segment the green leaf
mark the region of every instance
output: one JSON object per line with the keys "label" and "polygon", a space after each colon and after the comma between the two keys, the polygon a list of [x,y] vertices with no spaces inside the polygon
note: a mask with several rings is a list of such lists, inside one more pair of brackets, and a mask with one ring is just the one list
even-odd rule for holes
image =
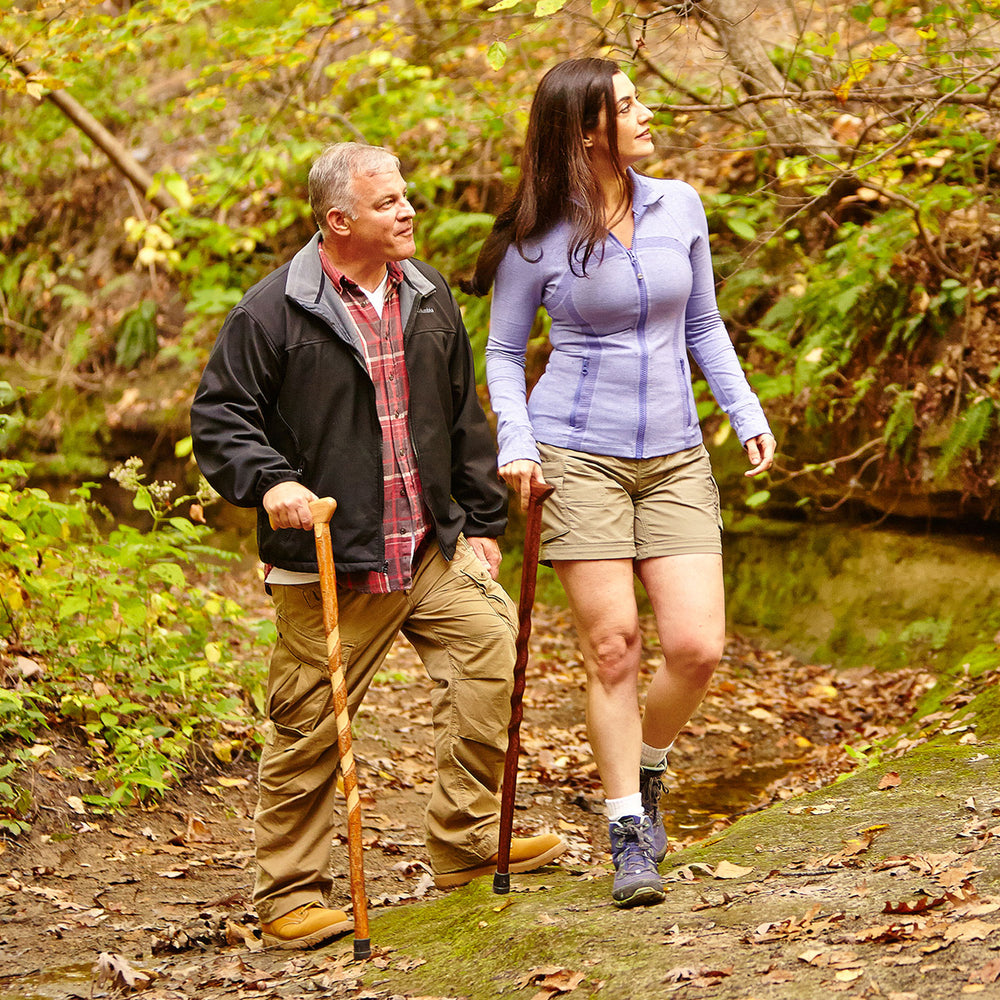
{"label": "green leaf", "polygon": [[741,238],[747,241],[752,241],[757,235],[755,228],[749,222],[742,218],[738,217],[728,217],[726,222],[731,231]]}
{"label": "green leaf", "polygon": [[752,494],[746,499],[745,504],[749,509],[755,509],[762,506],[767,503],[771,496],[770,490],[759,490]]}
{"label": "green leaf", "polygon": [[149,568],[150,573],[155,576],[164,581],[170,585],[182,588],[186,585],[186,579],[180,566],[174,563],[165,563],[152,564]]}
{"label": "green leaf", "polygon": [[64,620],[71,617],[76,614],[86,612],[91,606],[91,600],[86,595],[74,595],[69,597],[60,604],[57,615],[58,620]]}
{"label": "green leaf", "polygon": [[180,175],[172,174],[165,178],[164,185],[166,189],[183,209],[189,209],[193,203],[193,198],[186,182]]}
{"label": "green leaf", "polygon": [[538,0],[535,7],[534,16],[538,18],[548,17],[560,11],[565,5],[568,0]]}
{"label": "green leaf", "polygon": [[520,0],[499,0],[500,1],[488,8],[488,12],[497,12],[511,9],[517,6]]}
{"label": "green leaf", "polygon": [[489,65],[494,71],[498,71],[504,66],[507,55],[507,45],[502,41],[495,41],[489,47],[487,54],[487,61]]}

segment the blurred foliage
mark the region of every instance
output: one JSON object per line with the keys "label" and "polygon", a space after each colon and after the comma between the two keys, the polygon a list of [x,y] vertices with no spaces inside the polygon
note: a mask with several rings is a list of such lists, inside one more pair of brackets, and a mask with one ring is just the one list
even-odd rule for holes
{"label": "blurred foliage", "polygon": [[[101,440],[101,428],[51,420],[39,400],[104,391],[109,377],[179,368],[193,384],[223,316],[250,284],[290,255],[311,233],[304,181],[312,159],[327,142],[354,138],[389,146],[400,155],[419,215],[418,251],[452,279],[468,274],[494,213],[512,184],[530,96],[541,71],[563,57],[591,53],[618,58],[658,114],[657,157],[643,168],[693,182],[707,203],[720,276],[721,305],[781,438],[783,456],[771,489],[833,502],[851,495],[888,508],[893,492],[946,489],[979,516],[998,516],[1000,335],[996,318],[1000,232],[997,210],[1000,7],[996,2],[807,5],[785,0],[750,7],[736,0],[705,0],[696,6],[634,0],[502,0],[488,9],[469,0],[281,4],[270,0],[248,7],[233,0],[167,0],[154,4],[43,0],[0,14],[1,170],[14,177],[0,221],[0,352],[41,369],[22,399],[0,402],[21,454],[62,451],[64,471],[95,457],[82,443]],[[59,89],[71,94],[117,137],[174,203],[158,212],[45,96]],[[489,303],[459,296],[478,357],[482,357]],[[732,42],[733,26],[763,54],[764,69]],[[543,324],[528,362],[532,375],[545,363]],[[714,435],[720,418],[706,394],[699,407]],[[757,484],[749,495],[757,506],[772,494]],[[174,406],[173,440],[187,433]]]}

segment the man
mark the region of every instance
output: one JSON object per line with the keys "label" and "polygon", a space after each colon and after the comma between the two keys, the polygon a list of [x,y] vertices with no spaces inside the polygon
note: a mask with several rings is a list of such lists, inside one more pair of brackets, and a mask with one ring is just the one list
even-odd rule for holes
{"label": "man", "polygon": [[[254,896],[266,944],[282,948],[307,948],[353,928],[346,914],[323,903],[331,887],[329,853],[334,832],[338,754],[313,535],[308,501],[328,494],[338,501],[331,528],[336,565],[343,662],[352,716],[400,630],[414,645],[435,685],[432,701],[437,772],[426,814],[426,844],[438,886],[458,886],[495,868],[499,828],[497,791],[502,777],[517,625],[514,605],[495,581],[501,557],[496,539],[505,528],[506,494],[496,474],[496,452],[476,392],[472,352],[459,310],[441,274],[413,257],[413,213],[396,157],[380,148],[345,142],[326,148],[309,172],[309,201],[320,231],[293,259],[254,286],[228,316],[203,375],[191,412],[196,459],[207,478],[230,503],[257,507],[257,539],[275,605],[278,638],[269,669],[266,734],[255,820],[257,875]],[[510,871],[528,871],[550,862],[566,848],[558,836],[546,835],[512,841]]]}

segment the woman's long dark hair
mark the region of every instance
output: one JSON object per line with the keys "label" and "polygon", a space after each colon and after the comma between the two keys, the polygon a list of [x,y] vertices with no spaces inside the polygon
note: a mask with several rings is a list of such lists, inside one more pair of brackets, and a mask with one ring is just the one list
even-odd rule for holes
{"label": "woman's long dark hair", "polygon": [[628,176],[619,163],[613,78],[620,68],[613,61],[596,58],[582,58],[565,61],[550,69],[541,79],[532,103],[522,156],[521,177],[511,202],[501,211],[479,255],[472,280],[462,284],[465,291],[482,296],[492,286],[499,264],[512,242],[524,257],[524,241],[545,232],[562,219],[569,221],[572,231],[567,260],[573,273],[584,274],[590,257],[607,236],[603,194],[584,142],[585,134],[598,127],[600,111],[604,109],[610,159],[617,172],[623,195],[630,194]]}

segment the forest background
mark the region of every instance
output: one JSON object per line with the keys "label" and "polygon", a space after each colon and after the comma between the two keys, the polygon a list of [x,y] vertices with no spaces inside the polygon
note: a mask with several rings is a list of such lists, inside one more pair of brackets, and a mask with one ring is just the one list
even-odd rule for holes
{"label": "forest background", "polygon": [[[197,743],[223,761],[254,745],[261,702],[260,655],[274,626],[243,613],[226,588],[209,502],[190,457],[186,411],[222,318],[251,284],[292,254],[313,231],[304,194],[307,168],[325,144],[349,138],[388,146],[399,154],[417,212],[418,252],[454,281],[468,274],[494,214],[513,185],[531,92],[544,69],[569,55],[602,54],[621,62],[654,112],[656,154],[643,170],[694,183],[708,209],[723,315],[779,437],[779,463],[767,486],[749,486],[736,502],[743,511],[795,513],[865,510],[884,516],[959,520],[992,532],[1000,520],[1000,151],[1000,3],[715,1],[692,2],[394,0],[343,4],[166,0],[153,4],[42,1],[0,13],[0,357],[0,623],[5,639],[0,707],[0,829],[14,837],[30,829],[34,805],[21,776],[51,752],[45,728],[62,722],[77,727],[93,759],[86,808],[115,808],[162,793],[183,774]],[[697,380],[700,415],[714,451],[739,451],[701,378]],[[489,303],[459,296],[481,366]],[[547,334],[541,320],[529,348],[529,376],[544,367]],[[973,673],[996,663],[992,640],[971,661]]]}

